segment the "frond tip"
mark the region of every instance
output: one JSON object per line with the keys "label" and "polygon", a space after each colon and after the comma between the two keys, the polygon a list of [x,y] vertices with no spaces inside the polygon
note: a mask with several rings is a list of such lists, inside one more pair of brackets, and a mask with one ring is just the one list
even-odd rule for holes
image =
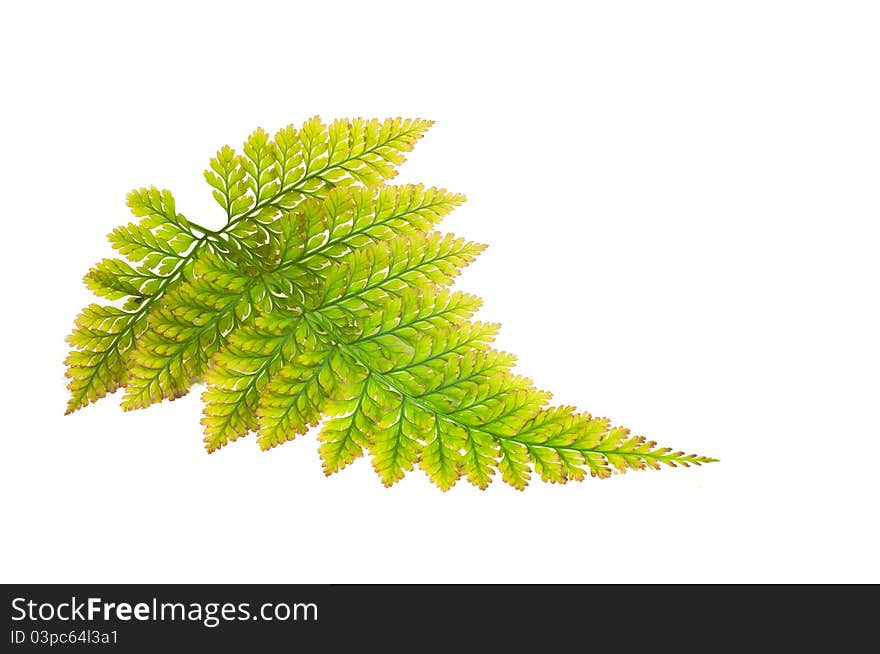
{"label": "frond tip", "polygon": [[538,413],[512,440],[524,444],[528,454],[528,461],[544,482],[561,483],[571,480],[580,481],[588,475],[599,478],[607,478],[615,472],[624,473],[630,470],[660,469],[664,465],[671,467],[699,465],[718,461],[713,458],[684,453],[667,447],[658,447],[656,443],[641,436],[631,436],[628,428],[611,427],[608,418],[593,418],[589,413],[577,414],[572,407],[555,407]]}
{"label": "frond tip", "polygon": [[483,490],[496,478],[522,491],[534,476],[554,484],[639,470],[700,465],[717,459],[673,450],[570,407],[549,405],[551,395],[514,371],[515,357],[492,347],[500,325],[473,319],[481,299],[449,288],[461,271],[486,247],[436,230],[441,220],[465,200],[462,195],[419,184],[387,185],[408,153],[432,123],[421,119],[350,119],[325,123],[315,116],[298,128],[291,125],[272,134],[258,127],[238,150],[221,146],[203,174],[227,221],[219,230],[206,228],[180,214],[171,192],[148,186],[131,191],[126,201],[137,220],[113,230],[108,238],[123,258],[102,259],[83,278],[89,290],[113,304],[90,304],[79,314],[68,340],[72,349],[66,361],[69,393],[68,413],[123,387],[122,409],[129,410],[180,397],[202,381],[204,444],[209,453],[253,432],[259,448],[268,451],[320,425],[319,452],[325,474],[330,475],[366,456],[384,486],[392,486],[417,467],[444,492],[463,480]]}

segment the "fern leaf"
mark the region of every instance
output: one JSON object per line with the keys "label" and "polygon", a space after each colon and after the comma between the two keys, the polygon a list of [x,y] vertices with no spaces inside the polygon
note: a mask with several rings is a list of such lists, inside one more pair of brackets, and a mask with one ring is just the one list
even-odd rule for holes
{"label": "fern leaf", "polygon": [[203,427],[209,453],[254,430],[261,449],[271,449],[322,423],[319,450],[325,474],[333,474],[367,453],[382,483],[390,487],[418,466],[444,492],[463,479],[484,490],[496,476],[518,490],[527,487],[533,475],[554,484],[636,470],[698,465],[716,460],[662,446],[569,406],[549,406],[550,395],[513,371],[515,357],[491,347],[499,325],[473,320],[481,300],[447,288],[484,247],[434,230],[441,219],[464,200],[462,196],[420,185],[382,186],[431,123],[419,120],[338,120],[326,125],[316,116],[299,128],[287,126],[273,135],[259,128],[250,134],[239,153],[225,145],[211,160],[205,177],[226,215],[226,225],[216,230],[205,228],[179,214],[172,193],[151,187],[130,192],[128,206],[139,220],[113,230],[109,240],[126,259],[103,259],[84,276],[92,292],[118,305],[90,305],[77,317],[67,361],[70,392],[68,413],[125,385],[125,410],[184,395],[199,380],[205,381]]}

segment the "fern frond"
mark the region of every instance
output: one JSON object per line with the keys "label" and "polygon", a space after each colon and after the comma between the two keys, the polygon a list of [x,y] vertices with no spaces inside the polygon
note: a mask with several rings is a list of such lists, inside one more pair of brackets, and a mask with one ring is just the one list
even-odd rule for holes
{"label": "fern frond", "polygon": [[261,128],[251,133],[239,153],[225,145],[211,160],[205,177],[226,215],[226,224],[217,230],[203,227],[179,214],[172,193],[152,187],[134,190],[127,201],[138,221],[113,230],[109,240],[126,259],[103,259],[83,279],[92,292],[117,305],[91,304],[82,311],[68,340],[69,413],[125,385],[122,407],[129,410],[186,394],[195,382],[205,381],[203,427],[209,453],[253,431],[264,451],[292,439],[323,422],[319,450],[325,474],[331,475],[367,453],[382,483],[389,487],[418,466],[444,492],[463,479],[483,490],[497,476],[518,490],[526,487],[534,474],[551,484],[646,469],[699,465],[716,459],[672,450],[569,406],[550,406],[550,395],[514,371],[515,357],[491,347],[499,325],[473,320],[481,300],[446,288],[485,246],[434,231],[441,219],[464,200],[463,196],[419,185],[383,186],[431,122],[419,120],[337,120],[327,125],[315,116],[298,129],[290,125],[271,135]]}

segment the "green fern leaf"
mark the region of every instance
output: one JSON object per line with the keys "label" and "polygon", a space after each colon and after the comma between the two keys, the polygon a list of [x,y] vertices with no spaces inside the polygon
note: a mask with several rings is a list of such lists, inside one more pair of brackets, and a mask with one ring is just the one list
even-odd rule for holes
{"label": "green fern leaf", "polygon": [[319,450],[325,474],[331,475],[367,454],[381,482],[390,487],[417,467],[444,492],[463,479],[484,490],[496,476],[518,490],[527,487],[533,475],[553,484],[651,468],[700,465],[716,459],[672,450],[569,406],[549,406],[550,395],[514,371],[515,357],[491,347],[499,325],[473,320],[481,300],[447,288],[484,247],[434,230],[440,220],[465,198],[422,185],[382,186],[431,122],[399,119],[334,121],[328,125],[313,117],[299,129],[289,126],[271,136],[260,128],[247,138],[240,155],[225,145],[211,161],[205,176],[227,217],[219,231],[202,227],[178,213],[171,193],[150,187],[132,192],[127,201],[138,221],[112,231],[110,241],[127,259],[102,259],[84,278],[91,291],[120,306],[88,305],[77,319],[67,362],[72,411],[126,384],[123,409],[137,408],[185,394],[195,382],[205,381],[203,427],[209,453],[253,431],[262,450],[271,449],[321,424]]}

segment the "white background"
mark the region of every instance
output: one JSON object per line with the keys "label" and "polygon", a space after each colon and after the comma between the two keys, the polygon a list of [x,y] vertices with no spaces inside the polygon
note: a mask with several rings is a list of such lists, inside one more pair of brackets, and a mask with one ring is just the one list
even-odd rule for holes
{"label": "white background", "polygon": [[[873,2],[448,2],[438,3],[106,3],[6,3],[0,12],[3,278],[0,581],[190,582],[878,582],[878,437],[880,170],[880,12]],[[416,471],[391,490],[383,488],[365,460],[329,480],[322,476],[313,433],[266,455],[248,438],[210,457],[201,448],[199,393],[141,412],[121,413],[117,395],[65,418],[64,338],[78,309],[91,299],[80,278],[92,261],[112,254],[104,234],[129,219],[123,200],[128,189],[149,183],[173,189],[181,212],[207,225],[222,219],[200,174],[217,146],[238,143],[258,124],[272,130],[318,113],[325,117],[405,115],[436,119],[397,179],[446,186],[470,197],[443,227],[491,246],[457,286],[487,298],[480,318],[504,323],[499,345],[520,355],[520,370],[567,402],[667,444],[723,459],[701,469],[641,473],[559,487],[536,482],[523,494],[497,483],[483,493],[463,483],[444,495]]]}

